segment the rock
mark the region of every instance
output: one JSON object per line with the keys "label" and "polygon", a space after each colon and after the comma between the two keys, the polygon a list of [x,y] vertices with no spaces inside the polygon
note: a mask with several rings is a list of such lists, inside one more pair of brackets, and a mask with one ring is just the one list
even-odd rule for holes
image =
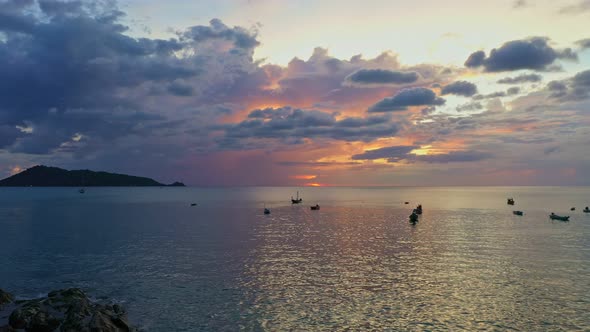
{"label": "rock", "polygon": [[42,306],[41,301],[32,300],[24,303],[22,307],[15,309],[9,317],[9,325],[16,329],[24,329],[28,332],[52,332],[61,324],[61,320],[49,313],[48,309]]}
{"label": "rock", "polygon": [[101,304],[90,301],[84,292],[77,288],[52,291],[44,298],[16,302],[16,307],[10,315],[7,327],[0,327],[0,332],[7,332],[13,329],[23,330],[27,332],[51,332],[55,331],[68,332],[120,332],[137,331],[128,324],[126,311],[119,304],[111,305]]}
{"label": "rock", "polygon": [[14,301],[14,297],[10,293],[6,292],[1,289],[0,290],[0,309],[1,309],[7,304],[9,304],[13,302]]}

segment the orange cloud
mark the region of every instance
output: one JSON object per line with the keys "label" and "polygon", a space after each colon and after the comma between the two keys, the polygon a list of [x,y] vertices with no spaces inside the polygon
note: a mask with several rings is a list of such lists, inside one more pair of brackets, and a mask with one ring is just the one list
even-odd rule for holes
{"label": "orange cloud", "polygon": [[317,178],[317,175],[292,175],[294,176],[290,176],[290,178],[300,180],[311,180]]}

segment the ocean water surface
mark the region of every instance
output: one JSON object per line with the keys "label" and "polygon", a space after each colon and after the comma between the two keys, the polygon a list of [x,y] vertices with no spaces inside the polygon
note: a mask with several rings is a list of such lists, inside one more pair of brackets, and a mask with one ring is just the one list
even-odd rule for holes
{"label": "ocean water surface", "polygon": [[[299,331],[371,330],[404,331],[516,330],[521,331],[589,331],[590,323],[590,214],[581,211],[590,204],[590,187],[441,187],[429,188],[89,188],[81,195],[76,188],[0,188],[0,288],[28,299],[55,289],[79,286],[93,297],[114,299],[127,307],[131,321],[146,331],[234,331],[238,330]],[[416,226],[407,222],[412,209],[421,202],[425,210]],[[550,221],[549,212],[570,215],[570,222]],[[304,201],[300,206],[289,204],[298,189]],[[506,197],[515,197],[516,206],[506,206]],[[311,211],[309,205],[320,203],[321,211]],[[526,212],[521,218],[511,213],[516,209]],[[263,205],[271,209],[271,215],[263,215]]]}

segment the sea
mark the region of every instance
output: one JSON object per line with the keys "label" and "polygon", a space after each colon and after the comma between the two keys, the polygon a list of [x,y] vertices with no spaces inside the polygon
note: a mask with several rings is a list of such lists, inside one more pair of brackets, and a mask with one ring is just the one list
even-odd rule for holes
{"label": "sea", "polygon": [[[82,195],[77,188],[0,188],[0,287],[22,299],[38,297],[56,289],[79,287],[96,300],[107,299],[125,305],[131,323],[144,331],[590,331],[590,214],[581,210],[590,204],[590,187],[394,187],[364,188],[322,187],[318,188],[270,187],[210,188],[90,188]],[[415,225],[408,222],[409,214],[420,203],[424,211]],[[569,222],[550,220],[549,213],[571,216]],[[299,193],[303,204],[292,205],[289,199]],[[513,209],[525,212],[523,216],[513,215]],[[517,204],[506,205],[511,196]],[[309,209],[319,203],[320,211]],[[272,211],[264,216],[264,206]]]}

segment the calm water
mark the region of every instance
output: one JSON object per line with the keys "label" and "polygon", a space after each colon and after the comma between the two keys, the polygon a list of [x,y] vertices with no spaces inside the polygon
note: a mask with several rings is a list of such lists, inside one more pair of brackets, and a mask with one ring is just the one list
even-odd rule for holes
{"label": "calm water", "polygon": [[[33,297],[57,288],[80,287],[97,298],[108,297],[126,304],[131,320],[147,331],[326,330],[454,331],[463,330],[512,330],[531,331],[590,330],[590,215],[580,211],[590,203],[590,187],[455,188],[300,188],[305,204],[295,207],[287,203],[297,188],[272,188],[200,189],[192,188],[89,188],[83,196],[74,188],[0,188],[0,287],[23,297]],[[425,211],[416,227],[406,222],[412,208],[422,202]],[[571,215],[570,222],[553,222],[546,217],[551,211]],[[506,197],[515,197],[516,207],[506,206]],[[512,216],[513,208],[526,211],[523,217]],[[309,204],[320,203],[321,211],[309,211]],[[263,203],[273,211],[268,217],[262,214]]]}

